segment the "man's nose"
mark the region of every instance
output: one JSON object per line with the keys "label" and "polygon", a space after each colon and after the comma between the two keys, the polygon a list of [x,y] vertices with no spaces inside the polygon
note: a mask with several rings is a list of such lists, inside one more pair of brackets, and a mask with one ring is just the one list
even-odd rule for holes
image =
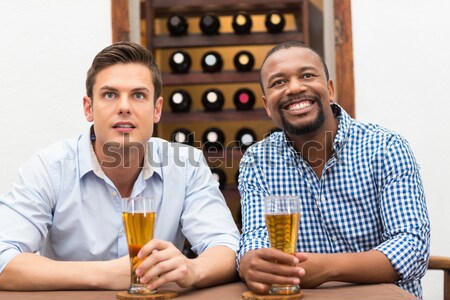
{"label": "man's nose", "polygon": [[129,97],[125,95],[124,95],[120,97],[119,104],[119,114],[130,114],[131,110],[130,101]]}
{"label": "man's nose", "polygon": [[307,90],[307,86],[299,79],[298,78],[294,78],[289,81],[286,92],[288,94],[298,94]]}

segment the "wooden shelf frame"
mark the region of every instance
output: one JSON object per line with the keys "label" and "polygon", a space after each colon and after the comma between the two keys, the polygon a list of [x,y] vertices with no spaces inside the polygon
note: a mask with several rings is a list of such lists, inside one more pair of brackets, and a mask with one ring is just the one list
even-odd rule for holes
{"label": "wooden shelf frame", "polygon": [[[146,0],[145,4],[146,28],[146,34],[147,48],[153,50],[160,48],[203,47],[214,45],[219,46],[248,45],[252,45],[275,44],[282,41],[291,40],[295,40],[302,41],[309,45],[309,21],[308,6],[308,0],[280,0],[273,3],[264,3],[260,0],[250,0],[244,1],[232,0],[225,3],[217,1],[210,1],[206,5],[204,0],[193,0],[189,1],[179,0]],[[264,32],[257,32],[245,35],[239,35],[232,33],[225,33],[214,36],[205,36],[201,34],[190,35],[183,37],[172,37],[168,35],[156,36],[154,24],[152,20],[159,18],[167,17],[175,13],[181,13],[187,17],[194,15],[199,15],[206,12],[213,11],[218,15],[236,13],[240,11],[245,11],[251,14],[257,14],[266,13],[271,10],[277,10],[283,13],[294,13],[297,28],[301,28],[301,31],[289,31],[276,34],[271,34]]]}
{"label": "wooden shelf frame", "polygon": [[264,120],[271,121],[264,109],[255,109],[247,111],[229,110],[231,109],[216,112],[194,111],[183,113],[163,112],[162,116],[162,120],[165,124],[168,123],[174,123],[197,122],[211,122],[212,119],[214,122],[227,121],[241,121]]}

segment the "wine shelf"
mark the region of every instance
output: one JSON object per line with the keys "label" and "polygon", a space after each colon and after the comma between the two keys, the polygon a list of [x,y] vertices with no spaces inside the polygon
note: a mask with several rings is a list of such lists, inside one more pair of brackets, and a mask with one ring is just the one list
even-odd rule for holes
{"label": "wine shelf", "polygon": [[200,34],[189,34],[185,36],[179,36],[175,37],[167,35],[162,35],[153,37],[152,43],[151,47],[164,49],[171,48],[198,47],[223,46],[252,45],[262,45],[282,42],[288,40],[305,41],[304,34],[294,31],[286,31],[281,34],[272,34],[264,32],[256,32],[244,35],[239,35],[232,33],[222,33],[218,35],[208,36]]}
{"label": "wine shelf", "polygon": [[271,121],[264,109],[255,109],[247,111],[225,110],[215,112],[193,111],[185,113],[172,113],[167,111],[163,112],[162,117],[162,121],[166,123],[181,123],[200,122],[223,121],[241,121],[262,120],[266,120]]}
{"label": "wine shelf", "polygon": [[242,72],[232,71],[224,71],[217,73],[191,72],[183,74],[169,73],[162,73],[164,86],[179,85],[202,84],[227,83],[246,83],[255,82],[259,81],[259,71]]}

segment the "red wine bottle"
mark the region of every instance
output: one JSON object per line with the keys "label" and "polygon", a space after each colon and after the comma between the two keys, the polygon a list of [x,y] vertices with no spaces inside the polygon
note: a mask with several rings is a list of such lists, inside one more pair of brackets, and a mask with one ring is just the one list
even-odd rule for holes
{"label": "red wine bottle", "polygon": [[243,50],[244,51],[239,51],[234,57],[233,61],[236,69],[241,72],[244,72],[251,71],[253,68],[255,61],[253,56],[249,51]]}
{"label": "red wine bottle", "polygon": [[251,17],[248,13],[244,12],[239,12],[233,15],[232,24],[233,29],[235,34],[249,34],[253,25]]}
{"label": "red wine bottle", "polygon": [[203,34],[208,35],[212,35],[219,34],[219,29],[221,25],[220,20],[215,13],[206,13],[200,18],[200,22],[199,26]]}
{"label": "red wine bottle", "polygon": [[211,168],[211,170],[213,178],[219,182],[219,189],[222,190],[224,189],[226,185],[227,179],[226,173],[220,168],[216,167],[218,168]]}
{"label": "red wine bottle", "polygon": [[203,72],[208,73],[220,72],[222,70],[223,64],[223,60],[221,56],[218,52],[214,51],[207,51],[203,56],[201,62]]}
{"label": "red wine bottle", "polygon": [[167,20],[167,28],[169,31],[170,35],[175,36],[179,36],[186,35],[188,31],[188,23],[185,17],[180,15],[171,15]]}
{"label": "red wine bottle", "polygon": [[169,63],[171,70],[175,73],[188,73],[191,66],[191,58],[190,56],[187,52],[180,50],[173,52],[171,56],[170,57]]}
{"label": "red wine bottle", "polygon": [[280,12],[276,11],[270,11],[266,16],[265,21],[265,25],[269,33],[279,33],[283,31],[285,24],[285,19],[284,15]]}
{"label": "red wine bottle", "polygon": [[241,128],[236,134],[236,135],[235,139],[238,146],[240,148],[243,150],[247,149],[250,146],[256,142],[257,138],[256,134],[252,129],[246,128]]}
{"label": "red wine bottle", "polygon": [[172,111],[172,112],[176,113],[187,112],[190,110],[192,101],[190,94],[186,91],[182,89],[178,89],[173,91],[171,95],[169,97],[169,105]]}
{"label": "red wine bottle", "polygon": [[224,96],[222,92],[220,90],[212,88],[205,91],[201,97],[203,106],[204,106],[205,111],[211,112],[218,111],[222,110],[222,108],[224,104]]}
{"label": "red wine bottle", "polygon": [[249,89],[245,88],[240,88],[242,89],[237,90],[233,97],[233,101],[235,106],[237,110],[242,111],[248,110],[252,110],[255,103],[255,96],[253,92]]}
{"label": "red wine bottle", "polygon": [[202,137],[203,147],[204,145],[205,150],[212,151],[224,150],[225,135],[224,133],[221,129],[214,127],[212,127],[205,130]]}
{"label": "red wine bottle", "polygon": [[194,134],[189,130],[185,128],[178,128],[173,131],[171,135],[171,140],[174,142],[180,143],[193,146],[194,140]]}

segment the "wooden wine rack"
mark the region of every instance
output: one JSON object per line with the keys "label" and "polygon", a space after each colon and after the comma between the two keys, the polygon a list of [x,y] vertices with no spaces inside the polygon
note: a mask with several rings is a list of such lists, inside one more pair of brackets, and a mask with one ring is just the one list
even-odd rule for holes
{"label": "wooden wine rack", "polygon": [[[225,1],[211,0],[146,0],[144,12],[145,16],[145,46],[153,51],[163,72],[163,97],[167,99],[172,89],[183,88],[190,92],[193,104],[189,113],[172,113],[168,105],[164,106],[162,119],[155,134],[170,141],[170,134],[173,129],[184,127],[191,128],[195,133],[195,140],[200,141],[203,131],[209,127],[220,127],[225,133],[228,141],[233,140],[237,130],[243,127],[253,128],[260,140],[275,126],[268,117],[263,107],[259,85],[259,72],[257,68],[249,72],[239,72],[234,69],[232,61],[233,54],[240,50],[250,50],[255,57],[255,66],[259,67],[268,50],[276,43],[291,40],[302,41],[309,45],[308,0],[280,0],[276,1],[260,0],[229,0]],[[221,153],[204,153],[211,166],[215,167],[219,164],[228,168],[222,168],[227,174],[227,186],[222,191],[235,220],[240,228],[240,198],[237,188],[236,176],[242,152],[231,145]],[[247,12],[253,18],[261,18],[274,9],[289,17],[290,26],[286,26],[283,32],[275,34],[268,33],[260,22],[258,31],[258,24],[254,20],[251,33],[243,35],[235,34],[231,27],[231,16],[241,11]],[[194,52],[191,71],[186,74],[173,74],[167,66],[168,52],[181,49]],[[224,71],[217,73],[203,73],[199,67],[200,53],[209,50],[216,50],[231,57],[224,56]],[[221,112],[204,112],[200,98],[203,91],[211,87],[218,88],[224,92],[226,104]],[[234,108],[232,96],[237,89],[251,86],[258,102],[252,111],[238,111]],[[221,23],[220,34],[211,36],[203,35],[195,22],[206,12],[213,12],[220,17]],[[172,36],[165,30],[167,18],[174,14],[182,15],[189,20],[188,34],[184,36]]]}

